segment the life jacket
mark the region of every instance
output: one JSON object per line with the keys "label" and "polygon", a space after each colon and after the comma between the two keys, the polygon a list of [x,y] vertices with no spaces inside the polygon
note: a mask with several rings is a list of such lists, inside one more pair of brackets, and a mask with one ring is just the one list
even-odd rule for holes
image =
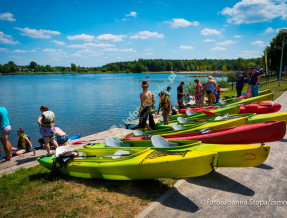
{"label": "life jacket", "polygon": [[160,108],[161,108],[168,111],[170,110],[170,104],[169,97],[167,95],[163,95],[160,99]]}
{"label": "life jacket", "polygon": [[55,125],[54,120],[55,116],[53,112],[51,111],[46,111],[42,113],[43,117],[42,122],[44,125],[44,126],[49,127],[51,127]]}
{"label": "life jacket", "polygon": [[30,149],[30,148],[27,142],[25,137],[29,137],[28,138],[30,141],[30,137],[24,134],[23,136],[19,137],[18,138],[18,143],[17,147],[22,147],[27,151],[31,150]]}

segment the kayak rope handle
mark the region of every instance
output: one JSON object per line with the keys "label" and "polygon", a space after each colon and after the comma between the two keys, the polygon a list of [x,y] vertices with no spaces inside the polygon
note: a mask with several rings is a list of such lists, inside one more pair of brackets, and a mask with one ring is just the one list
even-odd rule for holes
{"label": "kayak rope handle", "polygon": [[160,150],[156,150],[152,152],[145,157],[139,164],[140,166],[145,160],[150,159],[152,159],[165,156],[172,155],[179,155],[183,157],[185,156],[188,151],[189,153],[189,150],[183,151],[172,151]]}
{"label": "kayak rope handle", "polygon": [[265,150],[266,152],[267,150],[267,149],[264,145],[266,144],[263,142],[261,142],[261,148],[262,146]]}

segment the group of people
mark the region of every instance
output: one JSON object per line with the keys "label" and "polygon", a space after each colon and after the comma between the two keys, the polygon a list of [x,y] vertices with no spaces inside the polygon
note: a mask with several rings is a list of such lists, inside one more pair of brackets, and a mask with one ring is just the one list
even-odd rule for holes
{"label": "group of people", "polygon": [[241,71],[238,71],[237,74],[237,78],[236,85],[237,97],[239,97],[242,95],[242,91],[245,84],[248,83],[247,96],[248,97],[255,97],[259,95],[258,92],[259,92],[260,80],[261,75],[256,66],[250,66],[248,70],[245,76]]}
{"label": "group of people", "polygon": [[[221,89],[220,88],[221,86],[214,80],[212,76],[209,76],[207,81],[206,84],[201,84],[198,78],[197,80],[197,77],[194,81],[196,85],[194,89],[195,95],[195,103],[197,108],[205,106],[204,105],[204,95],[205,93],[208,99],[208,105],[212,105],[214,103],[218,103],[218,102],[220,98]],[[185,108],[183,101],[185,94],[183,90],[184,82],[181,82],[177,89],[177,93],[178,107],[180,109]],[[189,92],[188,95],[190,96]]]}
{"label": "group of people", "polygon": [[[40,133],[43,137],[38,141],[42,146],[46,148],[47,152],[47,156],[51,154],[50,147],[50,143],[56,148],[61,145],[67,145],[67,140],[68,142],[69,137],[64,131],[55,125],[55,116],[53,112],[49,110],[47,106],[44,105],[40,107],[41,115],[38,117],[37,122],[40,127]],[[0,139],[2,143],[6,157],[2,161],[2,162],[6,161],[10,161],[12,157],[12,151],[15,151],[15,154],[18,155],[25,154],[23,153],[34,151],[32,143],[29,136],[25,134],[24,129],[21,127],[17,130],[18,142],[16,147],[12,147],[11,142],[10,144],[9,138],[11,131],[11,127],[7,109],[4,107],[0,107]]]}
{"label": "group of people", "polygon": [[[153,120],[152,109],[155,109],[153,105],[155,104],[155,98],[153,94],[148,90],[149,85],[148,81],[144,80],[140,86],[142,87],[143,91],[140,95],[141,104],[138,115],[140,117],[138,126],[144,132],[146,127],[150,132],[155,125]],[[208,99],[209,106],[219,100],[220,96],[220,85],[217,85],[216,81],[214,80],[212,76],[209,76],[209,80],[204,86],[200,83],[198,79],[195,79],[196,86],[194,90],[195,92],[195,98],[188,92],[188,100],[195,100],[197,107],[204,107],[204,93],[206,92]],[[171,98],[171,87],[169,86],[166,91],[161,91],[159,94],[160,100],[157,115],[161,110],[165,126],[169,123],[169,117],[171,113],[176,114],[177,113],[176,108],[172,107]],[[184,103],[184,97],[186,94],[184,91],[184,84],[183,80],[177,88],[177,93],[178,109],[185,108]],[[147,125],[147,119],[149,119],[149,125]]]}

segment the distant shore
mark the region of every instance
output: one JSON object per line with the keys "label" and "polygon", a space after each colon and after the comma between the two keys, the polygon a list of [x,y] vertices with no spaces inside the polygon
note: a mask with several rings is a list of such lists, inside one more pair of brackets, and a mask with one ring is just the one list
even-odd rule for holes
{"label": "distant shore", "polygon": [[[114,74],[125,73],[127,72],[121,71],[117,72],[109,71],[105,72],[99,71],[79,72],[76,72],[70,71],[68,72],[25,72],[7,73],[0,73],[0,76],[11,75],[41,75],[60,74],[73,74],[77,75],[84,74]],[[222,72],[216,71],[175,71],[162,71],[158,72],[150,72],[134,73],[126,73],[128,74],[168,74],[172,73],[179,74],[213,74],[217,73],[222,74]],[[226,73],[231,73],[229,72],[223,72]]]}

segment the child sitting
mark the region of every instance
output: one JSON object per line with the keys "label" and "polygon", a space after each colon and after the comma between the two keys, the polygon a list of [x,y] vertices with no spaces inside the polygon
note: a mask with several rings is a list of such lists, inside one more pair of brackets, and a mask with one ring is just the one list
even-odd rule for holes
{"label": "child sitting", "polygon": [[215,91],[214,92],[216,98],[216,102],[214,103],[219,103],[221,91],[220,87],[222,86],[219,84],[218,85],[218,89]]}
{"label": "child sitting", "polygon": [[16,155],[20,155],[25,153],[28,152],[30,152],[35,149],[32,148],[32,144],[30,140],[29,136],[25,135],[24,132],[23,128],[19,128],[19,130],[17,130],[18,140],[17,148],[13,147],[12,148],[13,151],[16,151]]}

